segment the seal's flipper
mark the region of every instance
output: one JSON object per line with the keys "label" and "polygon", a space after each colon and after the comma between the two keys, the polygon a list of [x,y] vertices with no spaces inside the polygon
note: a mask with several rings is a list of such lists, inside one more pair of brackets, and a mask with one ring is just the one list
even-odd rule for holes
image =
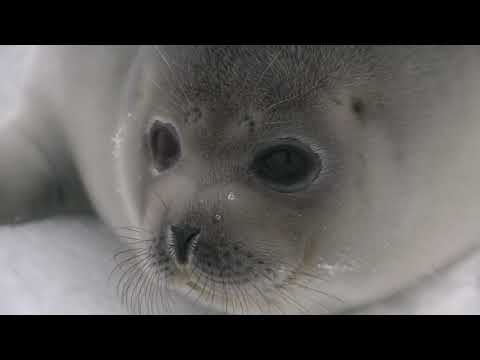
{"label": "seal's flipper", "polygon": [[[42,146],[40,139],[32,138],[27,132],[23,131],[14,118],[6,128],[0,129],[0,224],[9,224],[44,218],[72,208],[71,196],[66,192],[72,192],[72,186],[64,186],[65,174],[58,171],[56,165]],[[73,206],[78,210],[89,209],[82,200],[80,205]]]}
{"label": "seal's flipper", "polygon": [[0,223],[12,223],[43,216],[49,214],[55,205],[56,199],[54,182],[47,161],[36,146],[28,141],[17,129],[7,129],[0,132]]}

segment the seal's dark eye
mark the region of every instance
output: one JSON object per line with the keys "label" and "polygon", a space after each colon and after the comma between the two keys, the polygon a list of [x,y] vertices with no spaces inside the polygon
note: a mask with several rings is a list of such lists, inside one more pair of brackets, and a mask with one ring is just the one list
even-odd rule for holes
{"label": "seal's dark eye", "polygon": [[320,159],[310,151],[302,146],[287,144],[279,144],[261,150],[255,157],[251,166],[253,173],[270,187],[275,190],[281,192],[293,192],[301,190],[311,182],[321,168]]}
{"label": "seal's dark eye", "polygon": [[158,171],[163,171],[173,166],[177,162],[180,157],[181,151],[180,144],[176,130],[172,125],[156,121],[151,128],[150,137],[150,145],[155,166]]}

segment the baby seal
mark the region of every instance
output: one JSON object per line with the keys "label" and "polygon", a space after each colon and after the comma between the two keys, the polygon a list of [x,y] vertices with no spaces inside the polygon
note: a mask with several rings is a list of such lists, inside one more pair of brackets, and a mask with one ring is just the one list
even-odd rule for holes
{"label": "baby seal", "polygon": [[480,48],[475,46],[322,46],[318,45],[240,46],[158,46],[37,46],[32,51],[19,105],[7,126],[0,133],[0,223],[33,220],[63,211],[82,210],[95,212],[129,247],[118,256],[119,286],[122,299],[133,312],[156,313],[168,306],[169,293],[181,294],[209,309],[231,314],[340,313],[396,292],[479,245],[480,178],[479,155]]}

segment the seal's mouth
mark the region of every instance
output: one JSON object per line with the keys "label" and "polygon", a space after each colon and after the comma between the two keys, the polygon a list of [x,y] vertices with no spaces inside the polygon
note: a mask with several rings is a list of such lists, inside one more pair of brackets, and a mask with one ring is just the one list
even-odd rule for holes
{"label": "seal's mouth", "polygon": [[[229,313],[284,313],[276,307],[286,301],[286,306],[301,309],[297,304],[302,304],[302,299],[298,299],[291,293],[292,289],[299,288],[321,294],[305,281],[316,276],[312,273],[308,275],[299,263],[289,264],[273,254],[261,252],[257,249],[248,247],[252,242],[236,242],[233,238],[211,235],[194,228],[165,226],[163,231],[145,240],[137,242],[121,252],[117,261],[121,276],[117,289],[124,304],[135,313],[163,313],[173,307],[172,296],[178,295],[205,307]],[[301,274],[307,274],[307,278]]]}

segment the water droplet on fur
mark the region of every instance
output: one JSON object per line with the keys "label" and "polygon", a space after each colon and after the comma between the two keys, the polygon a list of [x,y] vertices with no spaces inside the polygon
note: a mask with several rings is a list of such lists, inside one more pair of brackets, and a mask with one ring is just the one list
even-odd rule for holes
{"label": "water droplet on fur", "polygon": [[222,220],[222,216],[218,214],[215,215],[215,220],[217,221],[221,221]]}
{"label": "water droplet on fur", "polygon": [[232,201],[236,200],[236,197],[234,193],[232,192],[230,192],[227,197],[228,200]]}

